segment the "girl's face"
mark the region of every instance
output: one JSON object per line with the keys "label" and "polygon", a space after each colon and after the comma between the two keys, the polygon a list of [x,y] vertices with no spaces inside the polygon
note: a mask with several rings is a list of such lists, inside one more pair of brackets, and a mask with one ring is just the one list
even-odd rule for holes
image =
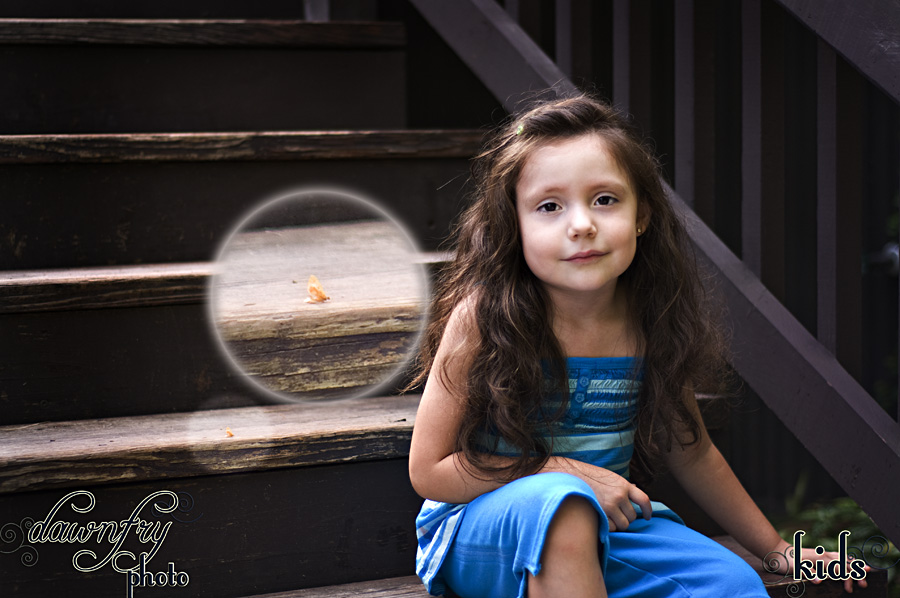
{"label": "girl's face", "polygon": [[516,183],[516,206],[524,258],[531,271],[544,283],[552,297],[558,293],[599,293],[611,298],[618,278],[628,268],[635,255],[638,226],[645,228],[647,218],[642,217],[639,203],[627,174],[621,170],[599,135],[587,134],[575,138],[557,141],[537,147],[526,160]]}

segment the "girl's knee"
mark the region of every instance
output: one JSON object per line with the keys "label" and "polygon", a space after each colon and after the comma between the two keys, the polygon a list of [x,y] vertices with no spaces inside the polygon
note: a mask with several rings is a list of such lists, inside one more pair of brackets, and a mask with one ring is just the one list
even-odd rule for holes
{"label": "girl's knee", "polygon": [[571,555],[586,552],[597,555],[599,539],[598,533],[599,523],[599,515],[594,506],[587,500],[580,496],[570,496],[563,500],[550,522],[545,541],[545,551],[549,550]]}

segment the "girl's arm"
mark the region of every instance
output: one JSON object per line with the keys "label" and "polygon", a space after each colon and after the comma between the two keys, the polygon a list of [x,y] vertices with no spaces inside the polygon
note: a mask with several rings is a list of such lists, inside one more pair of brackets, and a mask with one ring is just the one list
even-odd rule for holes
{"label": "girl's arm", "polygon": [[[472,335],[476,334],[470,300],[457,306],[450,317],[425,386],[417,414],[412,437],[409,462],[409,474],[414,489],[421,497],[448,503],[466,503],[501,486],[506,482],[493,478],[489,472],[475,472],[462,453],[457,451],[457,437],[464,410],[463,400],[455,390],[463,387],[468,368],[468,358],[465,353]],[[651,516],[650,498],[634,485],[611,471],[562,457],[552,457],[540,471],[544,472],[557,471],[575,475],[587,482],[594,491],[610,522],[612,531],[625,528],[637,517],[632,502],[641,506],[645,519]],[[497,464],[503,464],[507,459],[496,457]]]}
{"label": "girl's arm", "polygon": [[[700,423],[701,437],[697,444],[682,448],[676,443],[666,457],[666,462],[676,479],[694,501],[733,538],[762,561],[772,552],[790,556],[793,549],[791,544],[783,540],[743,487],[724,458],[711,441],[704,426],[693,392],[687,392],[684,398],[694,415]],[[837,553],[829,553],[819,556],[811,549],[804,549],[801,557],[812,561],[824,559],[830,561],[840,557]],[[780,559],[781,568],[780,573],[787,573],[792,565],[785,559]],[[852,580],[848,580],[844,583],[846,591],[852,591]],[[865,580],[861,580],[858,585],[866,587]]]}

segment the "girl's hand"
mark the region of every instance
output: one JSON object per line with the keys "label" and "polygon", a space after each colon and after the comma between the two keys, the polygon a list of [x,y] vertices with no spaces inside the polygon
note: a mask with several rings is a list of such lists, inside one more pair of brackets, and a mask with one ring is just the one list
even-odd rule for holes
{"label": "girl's hand", "polygon": [[[771,557],[765,559],[772,567],[767,566],[767,571],[787,575],[794,575],[794,546],[783,540],[776,549],[770,553]],[[814,548],[802,548],[800,556],[801,560],[811,561],[815,571],[815,563],[819,561],[823,562],[826,572],[829,563],[840,560],[840,552],[825,552],[819,555]],[[843,582],[844,590],[849,593],[853,593],[853,579],[849,578]],[[867,582],[864,578],[858,581],[859,588],[867,588]],[[822,583],[822,578],[815,577],[809,580],[814,584]],[[870,567],[866,564],[865,570],[870,572]],[[852,560],[853,556],[848,556],[848,560]],[[850,570],[849,563],[846,569]]]}
{"label": "girl's hand", "polygon": [[637,513],[632,503],[639,505],[644,519],[649,520],[652,514],[651,498],[634,484],[612,471],[577,461],[569,461],[570,466],[576,471],[571,471],[590,485],[595,494],[609,521],[609,531],[624,531],[637,517]]}

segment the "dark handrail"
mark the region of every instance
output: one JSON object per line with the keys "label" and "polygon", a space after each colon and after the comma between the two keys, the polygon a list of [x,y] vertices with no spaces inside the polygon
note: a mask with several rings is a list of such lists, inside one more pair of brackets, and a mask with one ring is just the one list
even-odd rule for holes
{"label": "dark handrail", "polygon": [[412,3],[463,61],[510,113],[518,111],[531,100],[540,99],[538,93],[550,88],[560,95],[576,92],[577,88],[559,68],[502,8],[493,0],[466,0],[462,2],[449,2],[438,0],[413,0]]}
{"label": "dark handrail", "polygon": [[[672,200],[688,222],[690,234],[700,257],[718,273],[731,313],[740,315],[734,318],[734,368],[814,455],[850,496],[854,498],[894,543],[900,542],[900,527],[895,512],[900,500],[900,487],[885,481],[885,475],[896,477],[900,471],[900,424],[888,417],[828,351],[784,308],[753,274],[686,205],[673,191]],[[451,4],[440,0],[410,0],[431,25],[460,56],[509,111],[514,111],[523,92],[552,87],[560,96],[577,89],[559,69],[548,66],[546,56],[502,9],[491,0],[460,0]]]}
{"label": "dark handrail", "polygon": [[880,0],[855,0],[851,2],[844,0],[776,0],[820,37],[842,54],[857,70],[865,75],[896,101],[900,104],[900,6],[895,2]]}

